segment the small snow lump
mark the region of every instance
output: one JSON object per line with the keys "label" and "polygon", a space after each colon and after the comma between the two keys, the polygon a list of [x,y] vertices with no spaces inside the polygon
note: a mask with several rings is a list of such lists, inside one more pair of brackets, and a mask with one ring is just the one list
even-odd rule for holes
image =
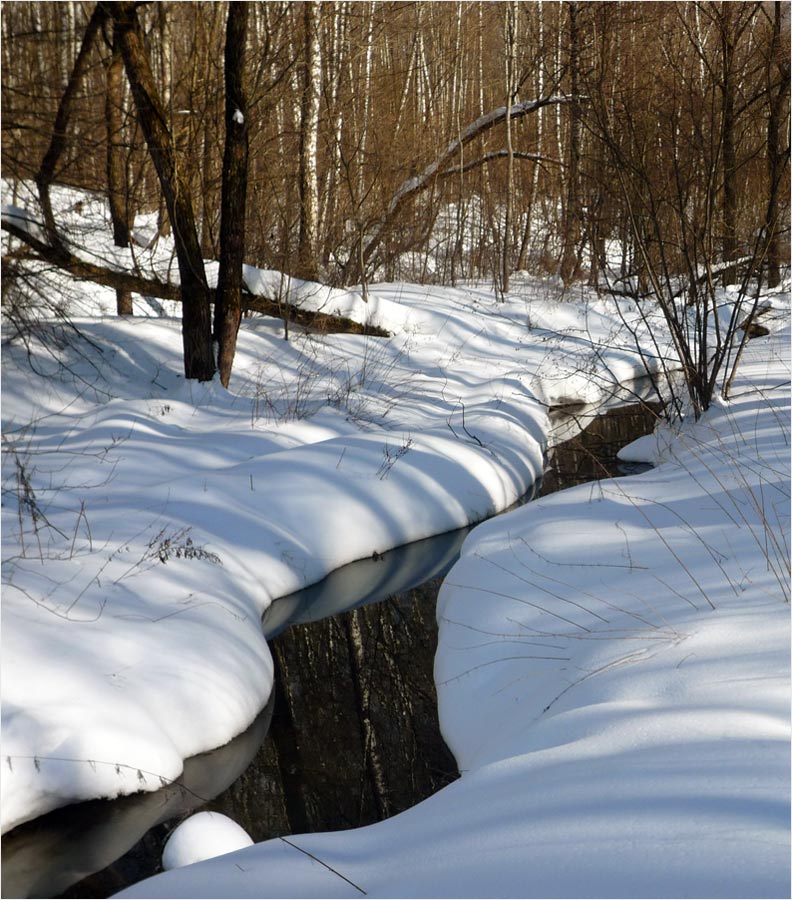
{"label": "small snow lump", "polygon": [[234,851],[253,844],[252,840],[243,828],[227,816],[213,812],[204,811],[191,816],[175,828],[164,846],[162,861],[163,869],[168,870],[185,866]]}

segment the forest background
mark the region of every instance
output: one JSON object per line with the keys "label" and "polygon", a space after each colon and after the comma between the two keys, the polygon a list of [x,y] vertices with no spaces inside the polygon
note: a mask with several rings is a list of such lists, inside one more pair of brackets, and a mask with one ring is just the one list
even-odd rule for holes
{"label": "forest background", "polygon": [[[2,18],[2,167],[15,192],[36,183],[47,238],[31,249],[30,232],[3,225],[28,241],[28,250],[79,276],[48,206],[49,184],[62,183],[107,195],[116,245],[150,244],[173,227],[184,305],[186,376],[211,379],[217,366],[228,384],[241,308],[241,262],[339,286],[376,280],[453,283],[486,278],[506,293],[513,271],[559,277],[566,289],[577,280],[668,305],[684,290],[707,324],[715,277],[731,282],[762,272],[772,287],[789,255],[789,5],[785,3],[340,2],[298,3],[5,3]],[[129,313],[135,281],[103,272],[118,289],[118,312]],[[159,209],[157,233],[136,234],[135,215]],[[203,273],[204,259],[221,259],[216,296]],[[693,406],[706,408],[713,392],[705,372]],[[4,275],[20,273],[7,256]]]}

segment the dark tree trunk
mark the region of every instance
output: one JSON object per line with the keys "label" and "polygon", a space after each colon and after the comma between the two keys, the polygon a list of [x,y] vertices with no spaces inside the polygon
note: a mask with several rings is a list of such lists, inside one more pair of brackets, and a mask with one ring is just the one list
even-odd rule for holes
{"label": "dark tree trunk", "polygon": [[[735,260],[738,255],[736,222],[738,201],[736,185],[737,159],[735,141],[735,84],[734,61],[735,46],[734,29],[728,4],[723,4],[723,18],[721,22],[722,73],[721,92],[723,174],[723,261]],[[730,267],[723,272],[724,284],[732,283],[736,278],[736,267]]]}
{"label": "dark tree trunk", "polygon": [[229,5],[225,50],[225,146],[223,159],[219,273],[214,323],[215,339],[218,344],[218,366],[222,385],[228,386],[232,368],[241,316],[241,296],[243,285],[243,270],[248,162],[248,138],[247,105],[243,81],[244,57],[248,11],[248,3],[238,2]]}
{"label": "dark tree trunk", "polygon": [[211,328],[210,297],[189,192],[177,167],[172,138],[144,43],[136,11],[136,4],[131,2],[103,3],[114,21],[116,38],[122,53],[127,76],[151,157],[157,172],[171,222],[180,275],[182,299],[182,329],[185,377],[204,381],[211,380],[215,372]]}
{"label": "dark tree trunk", "polygon": [[570,112],[569,150],[568,165],[566,176],[566,199],[564,212],[563,247],[560,274],[565,285],[577,277],[579,264],[578,245],[580,238],[580,173],[581,123],[581,112],[579,98],[579,28],[578,17],[579,11],[577,2],[568,2],[567,7],[569,26],[569,49],[568,62],[570,73],[570,92],[573,99]]}
{"label": "dark tree trunk", "polygon": [[780,283],[782,266],[789,261],[783,251],[779,230],[781,224],[780,220],[779,197],[782,179],[789,160],[789,145],[785,149],[781,139],[787,132],[787,127],[782,125],[790,89],[790,62],[786,47],[781,39],[784,4],[775,0],[771,49],[768,68],[767,172],[769,185],[766,224],[768,232],[768,245],[767,250],[769,286],[774,287]]}
{"label": "dark tree trunk", "polygon": [[[106,165],[108,201],[115,245],[124,248],[129,246],[130,230],[128,195],[122,136],[123,124],[123,81],[124,69],[123,58],[114,38],[110,38],[112,53],[106,68],[105,120],[107,132]],[[117,315],[133,315],[133,306],[131,292],[122,288],[116,288]]]}

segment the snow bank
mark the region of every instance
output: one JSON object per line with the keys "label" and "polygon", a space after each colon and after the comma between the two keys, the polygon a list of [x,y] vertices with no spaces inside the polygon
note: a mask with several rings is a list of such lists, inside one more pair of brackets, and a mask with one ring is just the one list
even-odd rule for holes
{"label": "snow bank", "polygon": [[788,557],[789,535],[789,330],[776,337],[751,341],[729,404],[714,408],[702,421],[666,436],[659,468],[642,475],[587,485],[548,497],[475,528],[441,590],[436,674],[443,731],[462,769],[461,779],[407,812],[365,829],[276,840],[144,882],[119,895],[133,897],[353,897],[361,892],[380,897],[778,897],[790,895],[790,765]]}
{"label": "snow bank", "polygon": [[[639,356],[612,339],[618,314],[590,316],[581,302],[560,309],[556,332],[551,309],[542,307],[543,338],[537,343],[526,328],[529,294],[498,304],[485,290],[384,285],[372,288],[369,303],[394,335],[393,339],[295,334],[284,343],[277,321],[247,319],[240,335],[232,389],[183,381],[178,320],[87,317],[50,322],[5,347],[3,358],[4,503],[3,625],[3,830],[68,802],[154,789],[178,776],[184,758],[224,744],[250,724],[271,690],[271,661],[258,621],[272,600],[319,580],[338,565],[480,520],[512,504],[540,474],[547,422],[544,404],[561,395],[603,394],[614,368],[626,377],[642,372]],[[609,347],[593,349],[589,339],[595,332]],[[570,387],[576,365],[588,374]]]}
{"label": "snow bank", "polygon": [[[539,473],[549,406],[604,400],[619,382],[644,373],[644,334],[635,305],[587,296],[559,303],[525,279],[501,304],[485,289],[377,285],[364,305],[360,294],[292,281],[291,297],[322,310],[375,318],[394,338],[294,334],[288,343],[273,320],[245,320],[230,389],[183,382],[179,321],[106,318],[107,291],[70,287],[55,273],[43,273],[42,320],[21,335],[4,322],[3,383],[3,704],[2,829],[71,801],[153,790],[177,776],[186,757],[223,744],[246,728],[271,693],[272,665],[259,620],[272,599],[314,581],[346,562],[479,519],[509,505]],[[464,774],[461,780],[414,809],[369,829],[268,843],[177,870],[127,892],[132,896],[347,896],[361,889],[378,896],[769,896],[789,893],[789,733],[788,680],[789,328],[781,335],[751,342],[730,402],[717,405],[701,422],[631,451],[660,464],[652,473],[564,492],[476,529],[442,589],[436,672],[443,730]],[[57,217],[98,255],[128,268],[132,260],[107,243],[103,201],[64,192],[54,197]],[[169,242],[155,239],[137,261],[159,277],[177,277]],[[251,290],[273,290],[273,275],[248,269]],[[772,305],[788,318],[789,293],[774,296]]]}

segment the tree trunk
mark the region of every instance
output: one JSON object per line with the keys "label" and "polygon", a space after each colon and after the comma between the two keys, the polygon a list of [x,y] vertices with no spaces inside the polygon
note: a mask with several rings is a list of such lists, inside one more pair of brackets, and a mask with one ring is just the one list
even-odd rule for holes
{"label": "tree trunk", "polygon": [[788,54],[781,39],[784,4],[775,0],[771,44],[768,65],[767,171],[768,183],[768,199],[766,221],[768,236],[767,258],[768,262],[768,282],[770,287],[776,287],[781,281],[781,267],[789,261],[783,252],[780,234],[780,220],[779,197],[782,178],[789,159],[789,149],[783,147],[782,136],[787,133],[787,128],[782,126],[786,102],[790,91],[790,63]]}
{"label": "tree trunk", "polygon": [[[174,134],[174,124],[172,90],[172,64],[170,11],[167,2],[159,1],[156,6],[156,18],[159,41],[159,54],[156,64],[159,77],[161,105],[165,115],[164,124]],[[158,213],[158,234],[164,236],[168,234],[171,227],[166,207],[160,202]]]}
{"label": "tree trunk", "polygon": [[[733,22],[729,8],[730,4],[723,4],[721,26],[722,71],[721,78],[722,121],[723,189],[723,261],[735,260],[738,254],[736,221],[738,200],[736,184],[737,164],[735,140],[735,81],[734,64],[735,42],[733,31]],[[736,268],[730,267],[723,272],[724,284],[732,283],[736,278]]]}
{"label": "tree trunk", "polygon": [[[111,38],[112,52],[106,67],[105,119],[107,134],[106,165],[108,201],[115,245],[122,248],[129,247],[130,228],[126,171],[123,153],[123,79],[124,69],[123,58],[114,38]],[[116,288],[116,306],[118,315],[133,315],[133,305],[131,292],[122,288]]]}
{"label": "tree trunk", "polygon": [[436,178],[444,175],[444,167],[468,144],[505,120],[507,116],[513,120],[534,112],[548,105],[569,102],[569,97],[553,96],[533,101],[524,101],[514,104],[510,108],[500,107],[480,117],[465,127],[456,139],[450,142],[434,161],[419,173],[403,182],[392,196],[382,216],[372,227],[369,239],[359,254],[359,247],[350,259],[344,275],[346,280],[359,280],[349,276],[360,273],[360,266],[368,264],[407,200],[430,187]]}
{"label": "tree trunk", "polygon": [[224,59],[225,73],[225,147],[223,160],[219,272],[214,324],[215,338],[218,344],[218,365],[221,382],[227,388],[232,368],[241,316],[248,162],[248,110],[243,81],[244,59],[248,13],[248,3],[238,2],[229,5]]}
{"label": "tree trunk", "polygon": [[506,58],[505,62],[506,88],[506,124],[507,180],[502,255],[501,292],[505,295],[510,289],[511,224],[514,199],[514,156],[512,136],[511,110],[514,97],[514,63],[516,39],[517,7],[515,0],[510,0],[506,8],[505,29]]}
{"label": "tree trunk", "polygon": [[[528,204],[525,224],[517,264],[517,269],[522,270],[526,268],[527,256],[530,244],[533,216],[538,193],[540,166],[536,165],[532,174],[530,195]],[[540,59],[545,57],[545,36],[543,0],[537,0],[536,5],[538,20],[538,51]],[[537,153],[543,153],[543,111],[539,110],[537,114]],[[540,65],[537,72],[537,95],[542,96],[544,92],[544,67]]]}
{"label": "tree trunk", "polygon": [[371,694],[371,676],[368,667],[360,622],[361,610],[353,609],[344,620],[350,655],[350,670],[363,732],[363,755],[374,799],[380,819],[389,817],[389,794],[385,771],[376,730],[371,718],[370,702]]}
{"label": "tree trunk", "polygon": [[318,194],[318,136],[320,97],[322,73],[319,34],[321,3],[316,0],[310,0],[303,5],[305,36],[305,61],[304,82],[301,107],[299,184],[300,194],[300,222],[298,251],[301,273],[306,278],[313,279],[317,277],[317,226],[319,201]]}
{"label": "tree trunk", "polygon": [[182,330],[185,377],[204,381],[211,380],[215,372],[212,341],[209,293],[188,189],[177,166],[171,133],[168,127],[166,114],[161,102],[137,17],[136,5],[133,1],[103,4],[114,20],[115,32],[123,57],[129,83],[152,160],[156,169],[170,218],[180,273],[182,303]]}
{"label": "tree trunk", "polygon": [[567,6],[569,25],[569,48],[568,61],[570,73],[570,92],[573,97],[570,118],[568,166],[566,176],[566,200],[564,214],[563,237],[563,251],[560,269],[560,275],[565,286],[578,275],[578,244],[580,237],[580,173],[581,114],[578,96],[579,50],[578,7],[577,2],[569,2]]}
{"label": "tree trunk", "polygon": [[36,177],[36,182],[45,226],[49,234],[49,240],[55,244],[60,242],[51,204],[49,189],[54,179],[56,167],[66,146],[66,129],[78,89],[87,71],[90,52],[94,41],[107,15],[101,4],[94,8],[86,29],[81,46],[67,85],[60,99],[50,142]]}

